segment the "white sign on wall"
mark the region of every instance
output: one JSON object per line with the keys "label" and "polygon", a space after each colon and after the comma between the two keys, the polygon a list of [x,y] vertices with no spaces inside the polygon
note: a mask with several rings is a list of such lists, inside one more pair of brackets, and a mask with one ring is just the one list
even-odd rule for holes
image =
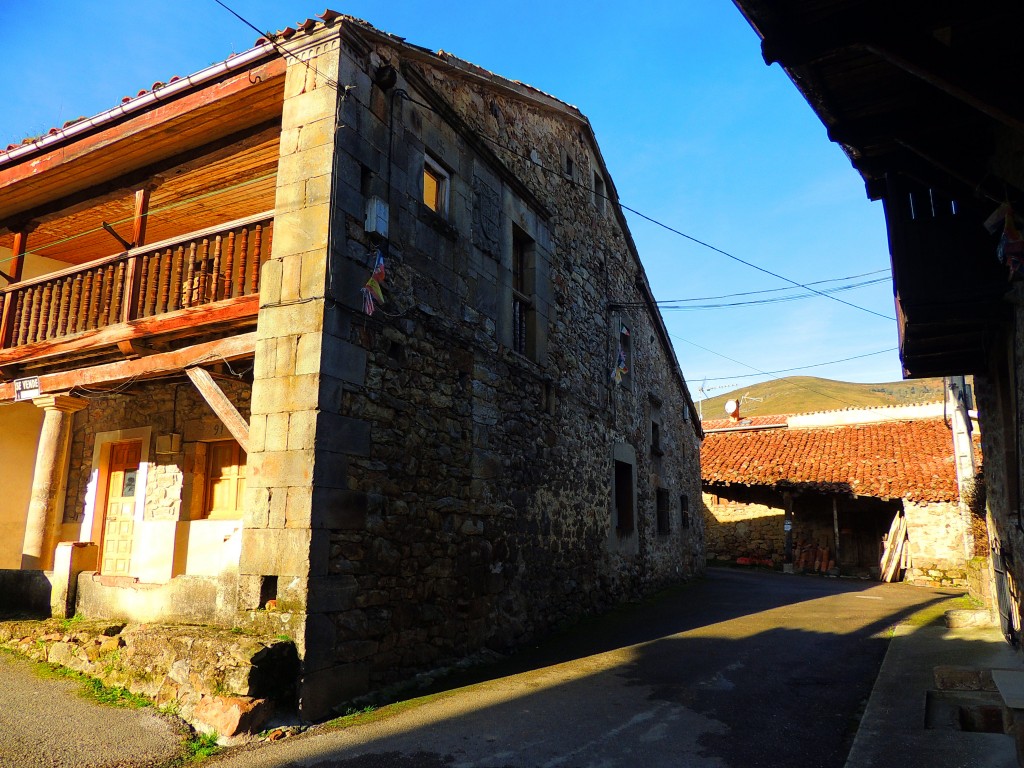
{"label": "white sign on wall", "polygon": [[28,377],[14,380],[15,400],[18,401],[29,400],[40,396],[40,386],[38,377]]}

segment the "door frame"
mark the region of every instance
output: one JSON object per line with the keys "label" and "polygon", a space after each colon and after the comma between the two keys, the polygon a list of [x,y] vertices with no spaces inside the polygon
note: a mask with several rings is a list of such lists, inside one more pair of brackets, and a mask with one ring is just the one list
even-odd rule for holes
{"label": "door frame", "polygon": [[91,470],[86,493],[85,506],[80,539],[101,546],[102,530],[105,513],[109,480],[109,463],[111,447],[114,443],[141,441],[140,463],[136,482],[135,505],[135,522],[143,521],[148,473],[152,427],[133,428],[96,433],[95,438]]}

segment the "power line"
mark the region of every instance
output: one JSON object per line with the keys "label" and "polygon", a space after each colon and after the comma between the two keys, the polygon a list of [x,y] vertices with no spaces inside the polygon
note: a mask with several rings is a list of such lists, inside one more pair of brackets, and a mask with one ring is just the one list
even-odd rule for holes
{"label": "power line", "polygon": [[[792,287],[775,287],[777,288],[762,289],[721,295],[662,300],[657,303],[678,302],[706,301],[779,292],[792,290]],[[835,278],[831,278],[808,282],[807,285],[816,285],[858,279],[884,273],[888,275],[892,271],[886,268],[856,275]]]}
{"label": "power line", "polygon": [[[679,336],[670,332],[669,335],[704,351],[758,372],[754,375],[768,376],[770,379],[777,380],[780,378],[768,372],[762,371],[754,366],[735,359]],[[841,403],[846,406],[852,406],[853,404],[825,392],[820,391],[808,386],[794,382],[789,382],[794,386],[812,393],[835,401]]]}
{"label": "power line", "polygon": [[[808,298],[815,298],[815,293],[800,293],[786,296],[781,296],[743,301],[727,302],[708,304],[696,304],[688,303],[694,300],[674,300],[678,302],[688,302],[684,305],[680,305],[673,302],[656,302],[660,309],[675,311],[690,311],[740,307],[783,303]],[[830,295],[884,282],[888,282],[888,276],[867,281],[824,289],[821,292]],[[780,290],[793,290],[788,287]]]}
{"label": "power line", "polygon": [[[849,357],[831,361],[766,372],[764,372],[771,375],[791,372],[827,366],[878,355],[890,353],[898,351],[898,348],[890,348],[883,350]],[[741,374],[730,376],[704,377],[703,381],[712,381],[731,380],[756,377],[763,374],[758,373],[753,374]]]}

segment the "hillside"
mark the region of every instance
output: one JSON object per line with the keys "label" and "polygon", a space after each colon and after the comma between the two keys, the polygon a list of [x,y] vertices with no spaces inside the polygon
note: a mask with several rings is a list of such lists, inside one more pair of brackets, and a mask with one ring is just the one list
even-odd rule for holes
{"label": "hillside", "polygon": [[703,401],[701,408],[703,419],[721,418],[725,415],[724,404],[731,399],[741,400],[741,414],[747,416],[812,412],[826,410],[935,402],[943,399],[943,382],[941,378],[922,379],[884,383],[852,383],[812,377],[796,376],[750,385]]}

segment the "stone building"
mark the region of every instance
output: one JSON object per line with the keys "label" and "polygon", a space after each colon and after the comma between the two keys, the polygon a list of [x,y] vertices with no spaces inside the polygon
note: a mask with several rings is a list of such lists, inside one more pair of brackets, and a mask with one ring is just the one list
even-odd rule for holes
{"label": "stone building", "polygon": [[314,719],[348,696],[485,648],[507,649],[583,615],[701,572],[704,564],[702,517],[698,514],[700,425],[588,120],[576,109],[544,93],[329,11],[187,78],[160,83],[110,110],[0,152],[0,243],[12,282],[1,291],[0,349],[3,506],[0,516],[0,564],[26,597],[41,585],[56,610],[148,621],[199,622],[288,634],[302,659],[298,694],[303,715]]}
{"label": "stone building", "polygon": [[987,545],[984,517],[974,513],[961,495],[954,449],[954,430],[938,405],[871,408],[786,416],[703,421],[706,437],[702,447],[703,509],[709,558],[778,566],[791,562],[796,569],[878,578],[885,544],[899,542],[906,552],[893,576],[919,585],[968,587],[969,560]]}

